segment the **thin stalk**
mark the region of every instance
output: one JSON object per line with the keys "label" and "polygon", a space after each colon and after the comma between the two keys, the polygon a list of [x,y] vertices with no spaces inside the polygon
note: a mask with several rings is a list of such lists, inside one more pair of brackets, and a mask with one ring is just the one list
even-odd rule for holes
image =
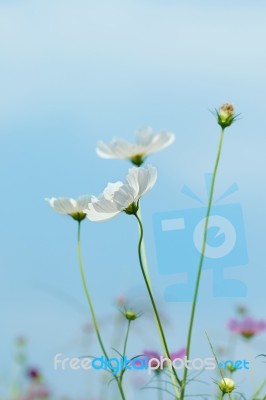
{"label": "thin stalk", "polygon": [[[224,129],[222,129],[220,136],[219,145],[213,172],[210,191],[207,210],[205,222],[204,227],[203,240],[198,270],[196,284],[193,301],[190,319],[188,334],[186,350],[188,360],[190,355],[191,341],[194,322],[197,301],[203,265],[205,254],[207,239],[207,235],[209,220],[212,204],[216,179],[221,153],[224,136]],[[185,367],[183,378],[183,384],[181,392],[181,400],[183,400],[185,395],[186,383],[188,371]]]}
{"label": "thin stalk", "polygon": [[124,344],[123,353],[123,358],[125,357],[126,353],[127,344],[129,335],[130,328],[131,322],[129,319],[128,323],[126,335]]}
{"label": "thin stalk", "polygon": [[[138,222],[140,230],[140,236],[138,246],[138,254],[141,271],[143,276],[144,280],[151,302],[156,322],[164,352],[167,358],[171,359],[166,340],[164,332],[159,315],[153,295],[150,286],[149,282],[144,269],[142,257],[141,248],[143,237],[143,226],[141,221],[138,215],[134,214]],[[182,383],[178,377],[176,372],[174,368],[168,363],[167,364],[173,384],[174,389],[175,391],[176,399],[179,399],[179,391],[177,385],[178,383],[181,387]]]}
{"label": "thin stalk", "polygon": [[[124,360],[126,353],[127,344],[128,340],[129,334],[131,323],[131,322],[129,319],[128,322],[126,334],[124,343],[122,357],[123,355],[123,360]],[[121,371],[120,382],[122,386],[122,384],[123,377],[125,370],[125,369]]]}
{"label": "thin stalk", "polygon": [[[146,251],[145,241],[144,238],[143,238],[141,246],[142,258],[144,269],[145,273],[151,289],[152,289],[151,284],[151,282],[149,270],[147,258]],[[143,226],[142,219],[141,209],[139,205],[138,215],[140,220]]]}
{"label": "thin stalk", "polygon": [[[82,222],[78,221],[77,245],[77,252],[80,272],[83,286],[84,290],[89,306],[91,314],[98,341],[102,351],[106,359],[109,361],[109,358],[104,346],[100,333],[98,324],[94,310],[94,309],[87,285],[83,266],[83,262],[81,252],[81,242],[80,238],[81,232],[81,223]],[[124,400],[126,399],[123,390],[122,386],[119,381],[118,377],[115,375],[114,377],[117,383],[120,394],[122,399]]]}

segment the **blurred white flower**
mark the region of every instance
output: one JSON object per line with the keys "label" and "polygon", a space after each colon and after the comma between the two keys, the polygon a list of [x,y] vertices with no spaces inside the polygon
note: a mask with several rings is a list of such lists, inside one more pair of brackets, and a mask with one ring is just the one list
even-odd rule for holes
{"label": "blurred white flower", "polygon": [[108,145],[102,141],[99,142],[96,149],[97,154],[101,157],[109,159],[111,158],[124,159],[129,159],[134,165],[141,166],[147,156],[154,153],[159,151],[169,146],[174,142],[175,138],[174,134],[169,132],[163,132],[154,133],[152,129],[148,127],[149,128],[142,129],[136,132],[136,143],[130,143],[122,139],[118,139],[114,138]]}
{"label": "blurred white flower", "polygon": [[92,221],[103,221],[111,218],[123,211],[129,214],[136,214],[139,200],[144,194],[151,190],[155,183],[157,178],[157,171],[155,167],[149,166],[146,168],[135,168],[137,167],[130,168],[127,177],[127,183],[123,184],[123,182],[109,183],[102,195],[98,198],[92,198],[92,202],[89,203],[84,211],[87,215],[87,218]]}
{"label": "blurred white flower", "polygon": [[92,197],[89,195],[85,195],[83,196],[82,196],[77,199],[61,197],[55,198],[47,198],[45,199],[55,211],[62,214],[66,214],[78,221],[82,221],[86,216],[87,215],[83,212],[84,208],[87,208],[89,202],[91,202]]}

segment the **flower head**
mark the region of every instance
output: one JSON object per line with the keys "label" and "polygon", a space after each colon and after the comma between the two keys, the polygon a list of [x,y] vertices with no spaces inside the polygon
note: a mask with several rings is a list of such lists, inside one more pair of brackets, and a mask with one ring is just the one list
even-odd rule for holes
{"label": "flower head", "polygon": [[237,368],[234,364],[230,363],[227,363],[227,368],[226,366],[227,370],[231,373],[235,373],[233,372],[237,371]]}
{"label": "flower head", "polygon": [[126,309],[126,310],[121,313],[125,316],[124,317],[129,321],[133,321],[137,319],[141,314],[131,309]]}
{"label": "flower head", "polygon": [[151,128],[146,128],[140,130],[136,132],[136,143],[130,143],[125,140],[121,139],[113,139],[108,145],[102,141],[98,143],[96,151],[100,157],[109,159],[113,158],[120,159],[126,159],[130,160],[133,164],[137,166],[141,166],[145,160],[147,156],[154,153],[159,151],[171,145],[174,141],[175,137],[173,133],[167,132],[162,132],[154,133]]}
{"label": "flower head", "polygon": [[237,115],[235,114],[234,107],[233,105],[229,103],[226,103],[220,106],[219,110],[215,110],[215,116],[216,114],[218,124],[224,129],[227,127],[228,127],[235,121],[239,114]]}
{"label": "flower head", "polygon": [[229,330],[242,336],[247,339],[249,339],[255,335],[265,330],[266,330],[266,321],[257,321],[253,319],[253,318],[249,316],[245,316],[242,320],[235,319],[231,319],[228,324],[228,328]]}
{"label": "flower head", "polygon": [[138,203],[141,197],[152,189],[157,179],[157,169],[149,165],[147,168],[138,168],[134,167],[130,169],[126,179],[127,179],[127,183],[123,184],[122,182],[110,183],[108,185],[105,189],[102,195],[98,198],[93,197],[91,202],[86,207],[84,210],[89,220],[98,222],[112,218],[121,212],[124,212],[128,214],[135,215],[138,210]]}
{"label": "flower head", "polygon": [[231,393],[235,388],[235,384],[233,380],[229,378],[224,378],[220,381],[219,386],[220,390],[225,394],[226,393]]}
{"label": "flower head", "polygon": [[82,196],[77,199],[61,197],[57,198],[47,198],[45,199],[55,211],[59,213],[68,215],[79,222],[85,219],[86,215],[83,211],[91,200],[91,196],[87,195],[83,195],[85,196]]}

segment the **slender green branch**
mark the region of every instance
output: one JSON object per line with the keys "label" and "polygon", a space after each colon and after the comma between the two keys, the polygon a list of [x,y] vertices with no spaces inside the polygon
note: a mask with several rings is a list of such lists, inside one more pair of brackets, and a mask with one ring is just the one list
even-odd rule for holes
{"label": "slender green branch", "polygon": [[[212,204],[214,192],[216,177],[221,154],[222,147],[224,136],[224,130],[223,128],[220,135],[220,139],[215,163],[212,178],[210,191],[207,210],[205,222],[204,226],[203,239],[202,247],[197,276],[196,284],[192,306],[188,334],[186,350],[188,360],[190,355],[191,341],[194,321],[199,289],[204,259],[206,247],[207,240],[207,236],[209,220]],[[188,371],[185,367],[183,378],[183,385],[181,393],[181,400],[183,400],[185,395],[186,383]]]}
{"label": "slender green branch", "polygon": [[[127,345],[129,334],[131,323],[131,322],[129,319],[128,322],[126,334],[124,343],[122,357],[123,359],[123,361],[126,355],[126,351]],[[122,385],[123,376],[125,372],[125,369],[123,369],[120,376],[120,382]]]}
{"label": "slender green branch", "polygon": [[[80,272],[83,286],[84,290],[89,306],[91,314],[98,341],[102,351],[106,359],[109,360],[109,358],[104,346],[100,333],[98,324],[94,310],[94,309],[87,285],[84,271],[82,258],[81,251],[81,242],[80,238],[81,234],[81,221],[78,221],[77,245],[77,252]],[[125,400],[125,397],[121,383],[119,381],[118,377],[115,375],[114,377],[117,383],[120,394],[122,399]]]}
{"label": "slender green branch", "polygon": [[[158,329],[164,352],[167,358],[171,359],[166,340],[164,332],[159,315],[153,295],[151,289],[149,282],[144,269],[141,250],[142,243],[144,231],[143,233],[143,226],[141,221],[138,215],[134,214],[138,222],[140,230],[140,235],[138,247],[138,254],[141,271],[143,276],[148,293],[151,301],[152,307],[155,317],[156,322]],[[176,372],[174,368],[167,363],[173,384],[177,400],[179,397],[179,392],[177,384],[181,387],[182,383],[178,377]]]}
{"label": "slender green branch", "polygon": [[129,319],[128,323],[126,335],[124,344],[123,353],[123,358],[125,357],[126,353],[127,344],[129,335],[130,328],[131,322]]}
{"label": "slender green branch", "polygon": [[[216,364],[219,371],[219,373],[224,383],[226,384],[226,382],[224,380],[225,378],[221,368],[219,364],[219,362],[217,356],[215,352],[211,341],[207,333],[205,331],[206,336],[212,352],[215,359]],[[228,392],[228,394],[229,400],[233,400],[232,399],[230,392]],[[225,393],[222,393],[222,398],[224,397]]]}
{"label": "slender green branch", "polygon": [[[151,285],[151,281],[149,271],[147,258],[146,251],[145,241],[143,237],[141,245],[142,258],[144,270],[148,281],[151,289],[152,289]],[[142,219],[141,208],[139,205],[138,216],[143,226]]]}

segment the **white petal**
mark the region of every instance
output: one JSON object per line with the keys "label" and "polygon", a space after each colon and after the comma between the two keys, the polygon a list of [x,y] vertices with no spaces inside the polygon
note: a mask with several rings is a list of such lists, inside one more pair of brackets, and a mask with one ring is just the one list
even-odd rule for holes
{"label": "white petal", "polygon": [[73,207],[73,210],[78,211],[78,205],[76,200],[71,198],[69,200]]}
{"label": "white petal", "polygon": [[146,168],[133,168],[129,169],[129,173],[127,177],[129,184],[135,191],[137,187],[138,189],[136,196],[136,200],[137,200],[151,189],[154,185],[157,179],[157,171],[155,167],[149,166]]}
{"label": "white petal", "polygon": [[96,152],[100,157],[105,158],[115,158],[115,155],[114,155],[112,150],[109,145],[105,144],[103,141],[99,141],[97,145]]}
{"label": "white petal", "polygon": [[175,139],[175,135],[173,133],[167,132],[162,132],[155,135],[154,135],[153,139],[149,145],[146,150],[146,154],[151,154],[159,151],[169,146],[173,143]]}
{"label": "white petal", "polygon": [[128,206],[134,202],[136,198],[136,194],[134,188],[133,188],[128,184],[124,184],[114,195],[114,201],[117,205],[117,206],[121,211],[126,209]]}
{"label": "white petal", "polygon": [[129,169],[128,174],[126,178],[130,187],[134,190],[134,197],[137,198],[139,191],[139,184],[138,179],[139,169],[141,168],[133,167]]}
{"label": "white petal", "polygon": [[80,196],[77,200],[77,207],[78,211],[83,211],[86,207],[87,209],[88,204],[91,203],[92,200],[92,196],[88,195],[82,195],[84,196]]}
{"label": "white petal", "polygon": [[118,181],[119,182],[112,183],[108,183],[107,187],[104,189],[103,196],[108,200],[109,200],[113,199],[114,193],[119,190],[119,189],[123,184],[122,182]]}
{"label": "white petal", "polygon": [[122,139],[113,139],[111,143],[109,145],[105,143],[102,141],[99,142],[97,146],[96,151],[99,156],[103,158],[113,158],[124,159],[131,158],[134,153],[136,145],[129,143],[126,141]]}
{"label": "white petal", "polygon": [[138,130],[136,133],[136,143],[142,146],[149,146],[153,139],[154,135],[153,131],[151,127],[146,127],[148,128],[143,128]]}
{"label": "white petal", "polygon": [[121,212],[119,211],[116,206],[111,202],[104,199],[95,202],[89,204],[87,209],[84,209],[84,211],[87,215],[87,217],[90,221],[97,222],[108,220],[114,217]]}
{"label": "white petal", "polygon": [[46,199],[54,210],[59,213],[65,214],[69,214],[76,211],[75,207],[73,205],[73,199],[60,197],[58,198],[56,198]]}

